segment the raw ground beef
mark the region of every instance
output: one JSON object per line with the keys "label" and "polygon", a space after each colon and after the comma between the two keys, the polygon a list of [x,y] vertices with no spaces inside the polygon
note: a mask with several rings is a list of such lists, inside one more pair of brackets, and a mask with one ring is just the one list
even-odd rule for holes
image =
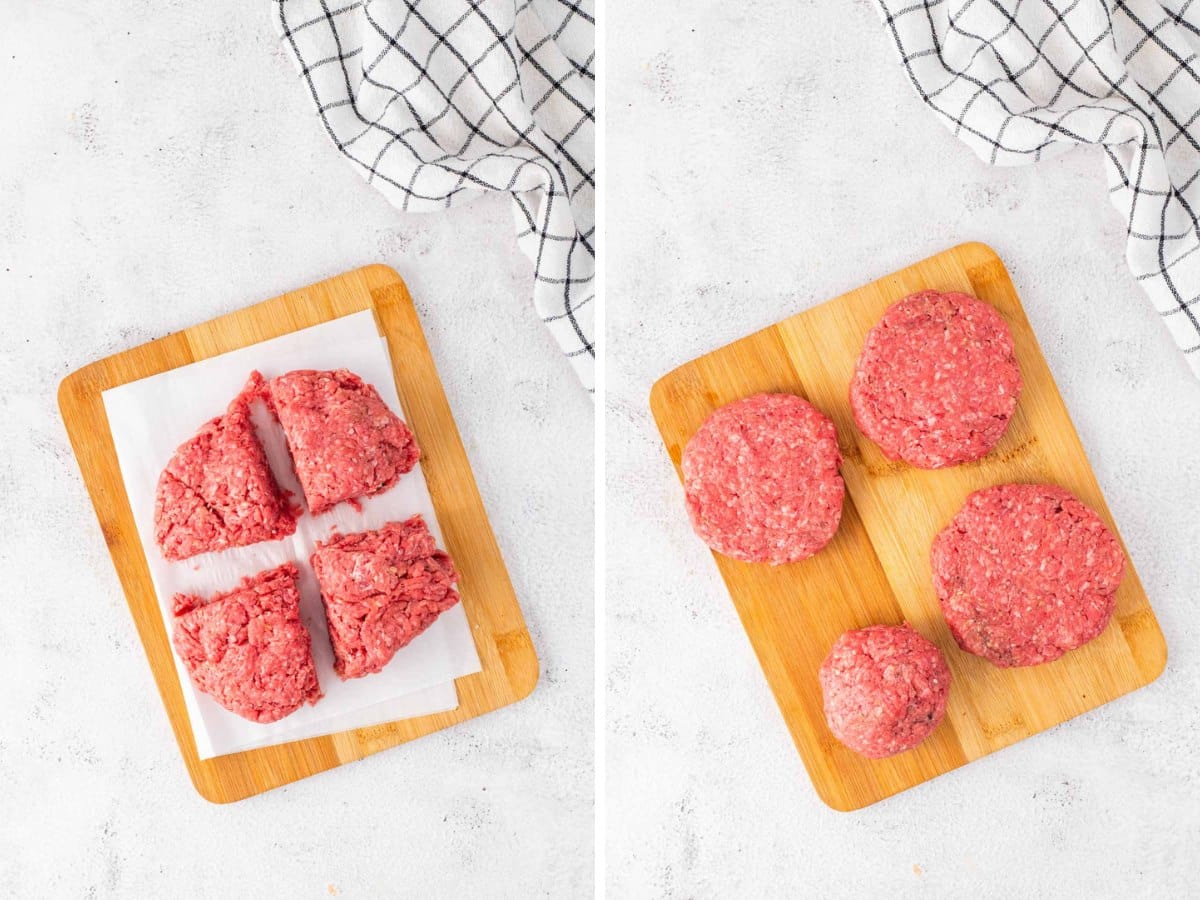
{"label": "raw ground beef", "polygon": [[394,655],[432,624],[440,614],[460,601],[454,585],[457,576],[450,556],[438,548],[421,515],[402,522],[392,522],[375,531],[335,536],[317,544],[311,563],[321,588],[335,660],[335,672],[345,680],[380,671]]}
{"label": "raw ground beef", "polygon": [[250,393],[244,392],[232,401],[226,413],[206,423],[195,436],[179,447],[160,476],[155,497],[155,539],[165,558],[176,562],[203,553],[283,538],[296,532],[296,512],[276,483],[250,420]]}
{"label": "raw ground beef", "polygon": [[298,478],[311,512],[317,515],[342,502],[383,493],[416,465],[420,453],[410,429],[384,403],[374,387],[346,369],[331,371],[296,370],[263,383],[260,373],[252,375],[283,428]]}
{"label": "raw ground beef", "polygon": [[885,758],[915,747],[937,728],[945,713],[952,675],[939,649],[909,626],[877,625],[844,633],[833,646],[819,670],[827,722],[834,735],[848,747],[872,759]]}
{"label": "raw ground beef", "polygon": [[1115,594],[1124,574],[1125,559],[1119,543],[1094,512],[1065,490],[1051,485],[1006,484],[975,492],[933,543],[931,553],[934,585],[946,620],[959,646],[1002,667],[1026,666],[1051,661],[1095,638],[1106,628],[1115,607]]}
{"label": "raw ground beef", "polygon": [[984,457],[998,444],[1014,411],[1022,383],[1009,327],[991,305],[965,294],[924,291],[905,298],[891,306],[868,334],[851,383],[850,401],[857,425],[890,459],[901,459],[924,470],[941,468]]}
{"label": "raw ground beef", "polygon": [[690,440],[681,457],[686,500],[693,527],[709,547],[725,555],[748,562],[788,563],[804,559],[823,549],[838,528],[845,488],[838,471],[841,459],[833,423],[803,399],[789,394],[758,394],[715,410]]}
{"label": "raw ground beef", "polygon": [[174,598],[175,624],[172,641],[195,686],[230,711],[257,723],[275,722],[307,704],[314,704],[322,697],[311,653],[310,638],[299,617],[298,569],[292,562],[244,579],[236,589],[215,596],[207,603],[195,596],[179,594]]}

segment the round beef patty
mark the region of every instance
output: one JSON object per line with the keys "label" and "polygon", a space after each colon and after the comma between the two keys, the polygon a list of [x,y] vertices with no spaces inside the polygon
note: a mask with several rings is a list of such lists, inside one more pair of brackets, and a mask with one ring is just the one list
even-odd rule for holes
{"label": "round beef patty", "polygon": [[1015,408],[1022,383],[1009,327],[992,306],[966,294],[922,291],[894,303],[868,334],[851,383],[850,401],[857,425],[890,459],[901,459],[918,468],[937,469],[984,457],[996,446],[1006,429]]}
{"label": "round beef patty", "polygon": [[1115,607],[1115,594],[1124,574],[1125,558],[1117,540],[1092,510],[1064,489],[1051,485],[1005,484],[973,493],[953,520],[934,540],[931,552],[934,585],[947,623],[962,649],[985,658],[1000,667],[1028,666],[1052,661],[1098,636],[1106,628]]}
{"label": "round beef patty", "polygon": [[906,624],[901,626],[877,625],[845,633],[837,640],[819,669],[826,719],[831,730],[841,743],[869,758],[880,759],[914,748],[933,732],[944,717],[952,675],[939,649]]}
{"label": "round beef patty", "polygon": [[805,559],[823,548],[836,532],[841,514],[845,486],[838,472],[841,460],[833,423],[804,400],[791,394],[758,394],[715,410],[690,440],[681,459],[689,516],[698,535],[715,551],[743,561],[781,564]]}

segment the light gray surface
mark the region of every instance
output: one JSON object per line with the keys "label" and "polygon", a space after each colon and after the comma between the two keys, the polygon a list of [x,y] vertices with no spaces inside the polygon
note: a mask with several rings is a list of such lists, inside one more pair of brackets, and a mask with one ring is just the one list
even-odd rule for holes
{"label": "light gray surface", "polygon": [[[442,215],[406,216],[394,211],[328,146],[299,78],[275,41],[270,3],[152,4],[129,0],[102,5],[4,2],[0,37],[0,300],[0,410],[5,450],[0,457],[0,593],[5,611],[0,646],[0,897],[188,897],[579,896],[590,890],[592,853],[592,405],[530,307],[531,267],[515,246],[509,205],[500,197]],[[492,715],[234,806],[214,807],[197,796],[187,778],[58,415],[54,396],[60,379],[81,364],[253,302],[372,261],[393,265],[410,285],[543,665],[540,685],[530,699]]]}
{"label": "light gray surface", "polygon": [[[1200,842],[1200,643],[1196,549],[1200,539],[1200,388],[1123,265],[1123,226],[1107,200],[1099,157],[1083,151],[1027,170],[988,169],[946,132],[911,92],[871,4],[713,3],[641,4],[618,0],[608,5],[609,336],[608,502],[609,796],[610,897],[880,897],[1184,896],[1195,881],[1195,851]],[[709,555],[687,526],[680,488],[646,409],[650,384],[679,363],[967,238],[992,243],[1008,265],[1167,637],[1171,659],[1163,677],[1140,692],[862,812],[841,815],[822,806],[808,780]]]}

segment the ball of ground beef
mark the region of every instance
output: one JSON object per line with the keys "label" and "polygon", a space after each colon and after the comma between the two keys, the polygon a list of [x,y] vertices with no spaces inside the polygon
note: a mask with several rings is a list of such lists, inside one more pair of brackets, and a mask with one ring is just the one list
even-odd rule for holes
{"label": "ball of ground beef", "polygon": [[914,748],[935,730],[944,717],[951,680],[950,671],[939,649],[907,624],[900,626],[877,625],[844,633],[835,643],[819,670],[827,722],[834,735],[849,748],[872,759],[882,759]]}

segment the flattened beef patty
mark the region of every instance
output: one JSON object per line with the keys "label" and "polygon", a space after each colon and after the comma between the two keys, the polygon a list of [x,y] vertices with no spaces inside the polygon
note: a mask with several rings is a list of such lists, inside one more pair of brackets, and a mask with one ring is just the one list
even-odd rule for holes
{"label": "flattened beef patty", "polygon": [[698,535],[715,551],[743,561],[779,564],[805,559],[822,549],[836,532],[841,515],[845,486],[838,472],[841,460],[833,423],[802,398],[789,394],[758,394],[715,410],[690,440],[681,458],[689,517]]}
{"label": "flattened beef patty", "polygon": [[918,468],[937,469],[983,458],[998,444],[1015,409],[1022,383],[1009,327],[991,305],[965,294],[925,291],[909,296],[891,306],[868,334],[850,387],[850,402],[858,427],[891,459],[901,459]]}
{"label": "flattened beef patty", "polygon": [[1124,573],[1125,559],[1119,543],[1095,513],[1063,488],[1049,485],[1006,484],[979,491],[969,496],[963,508],[933,542],[931,553],[934,585],[946,620],[960,647],[1003,667],[1027,666],[1052,661],[1098,636],[1107,627],[1116,603],[1115,595]]}

